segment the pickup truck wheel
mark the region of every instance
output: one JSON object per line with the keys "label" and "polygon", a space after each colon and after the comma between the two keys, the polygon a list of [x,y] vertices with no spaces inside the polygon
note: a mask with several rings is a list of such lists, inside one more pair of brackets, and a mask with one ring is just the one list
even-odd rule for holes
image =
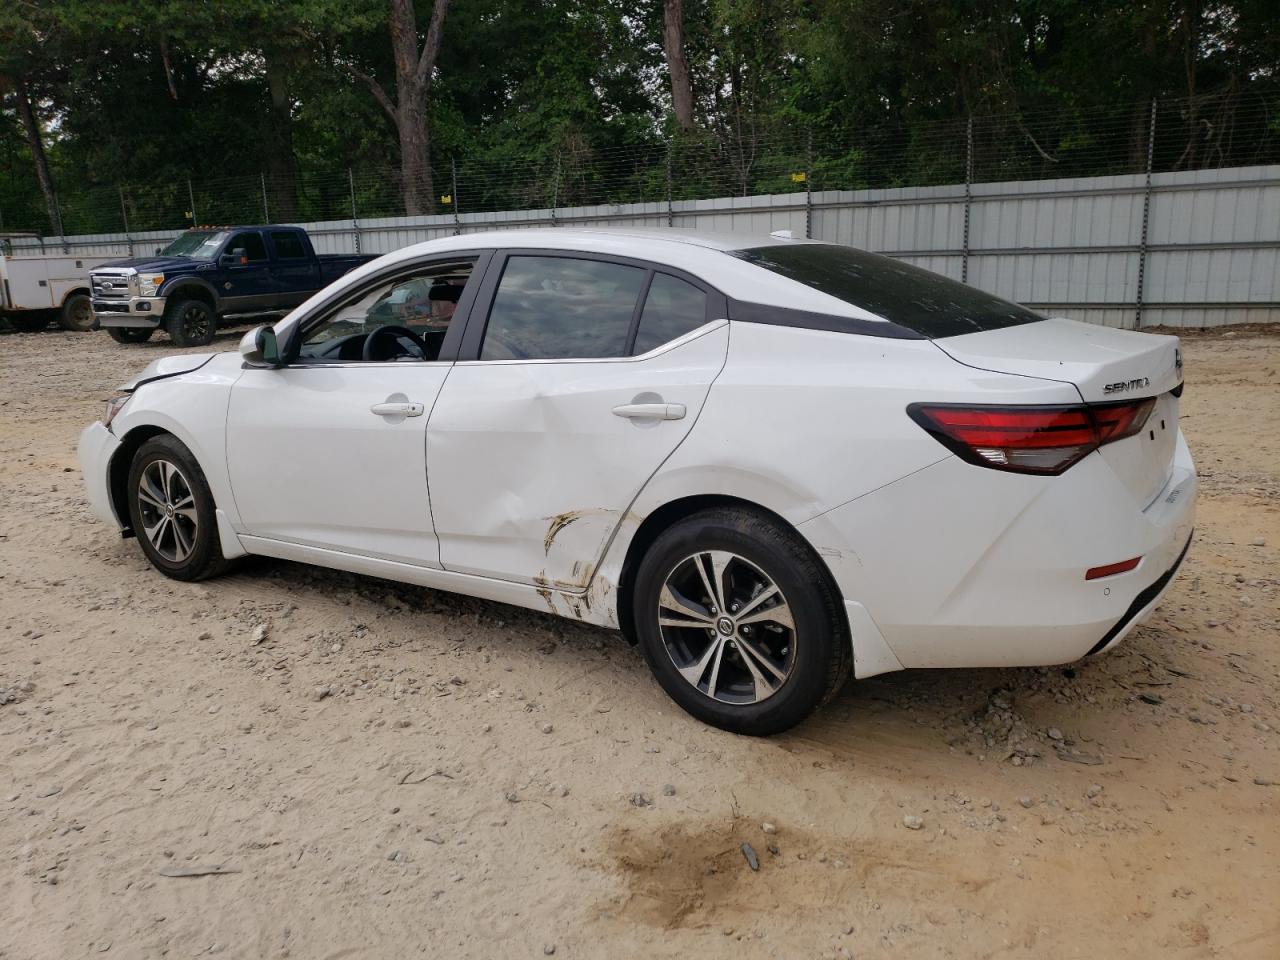
{"label": "pickup truck wheel", "polygon": [[183,300],[172,304],[166,312],[165,321],[167,330],[173,342],[179,347],[200,346],[208,344],[213,340],[216,328],[216,317],[212,308],[205,302],[198,300]]}
{"label": "pickup truck wheel", "polygon": [[91,300],[87,294],[79,293],[69,296],[63,303],[58,320],[60,326],[65,330],[81,332],[91,330],[94,319]]}
{"label": "pickup truck wheel", "polygon": [[106,331],[116,343],[126,344],[142,343],[148,341],[154,333],[154,328],[134,328],[110,327]]}

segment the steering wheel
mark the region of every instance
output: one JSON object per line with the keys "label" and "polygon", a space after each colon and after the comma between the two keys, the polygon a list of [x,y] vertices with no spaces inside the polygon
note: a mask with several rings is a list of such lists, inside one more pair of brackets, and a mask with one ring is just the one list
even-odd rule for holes
{"label": "steering wheel", "polygon": [[382,343],[384,337],[390,334],[394,334],[396,338],[407,337],[420,351],[421,359],[426,359],[428,355],[428,350],[424,340],[417,334],[406,326],[398,325],[388,325],[378,327],[366,335],[362,351],[362,361],[379,361],[391,359],[395,354],[375,355],[375,344]]}

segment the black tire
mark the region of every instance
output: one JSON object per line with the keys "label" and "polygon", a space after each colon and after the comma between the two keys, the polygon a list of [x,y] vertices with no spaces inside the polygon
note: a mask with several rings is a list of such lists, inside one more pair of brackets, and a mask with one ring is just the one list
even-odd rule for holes
{"label": "black tire", "polygon": [[[128,474],[127,493],[131,526],[146,556],[155,567],[167,576],[177,580],[196,581],[219,575],[230,565],[222,555],[216,521],[214,500],[203,473],[190,451],[173,436],[165,434],[146,441],[135,454]],[[158,504],[159,499],[178,505],[181,509],[165,511]],[[154,495],[149,498],[139,492],[145,481]],[[147,531],[161,525],[153,540]],[[169,527],[162,527],[167,512]],[[168,482],[155,482],[166,475]]]}
{"label": "black tire", "polygon": [[46,311],[32,311],[15,314],[8,314],[7,319],[11,326],[16,330],[23,333],[34,333],[42,331],[47,327],[50,317]]}
{"label": "black tire", "polygon": [[165,311],[165,325],[171,339],[178,347],[202,346],[212,342],[216,331],[217,319],[214,310],[210,305],[200,300],[189,299],[171,303]]}
{"label": "black tire", "polygon": [[[851,646],[838,594],[821,562],[795,532],[777,520],[747,509],[726,507],[705,510],[676,523],[660,535],[641,559],[636,573],[632,605],[635,633],[642,651],[659,684],[686,712],[711,725],[740,734],[767,735],[784,731],[801,721],[836,693],[851,673]],[[706,591],[696,597],[698,582],[708,586],[716,579],[727,581],[726,605],[747,612],[747,603],[769,592],[761,587],[771,581],[781,595],[754,607],[755,615],[768,608],[788,607],[793,625],[789,630],[779,621],[758,622],[748,611],[754,632],[749,640],[742,631],[746,624],[712,625],[694,629],[659,625],[659,598],[670,577],[672,583],[696,584],[686,595],[710,616],[727,612],[708,605]],[[689,665],[703,661],[700,654],[719,640],[724,645],[717,678],[723,685],[720,697],[713,697],[679,672],[677,657]],[[725,703],[723,697],[759,696],[760,684],[750,681],[745,644],[775,656],[771,661],[785,668],[785,680],[768,673],[759,657],[750,663],[774,684],[762,699]],[[695,558],[708,551],[734,554],[722,578],[679,581],[680,576],[693,577]],[[710,666],[697,675],[710,689]],[[664,604],[666,610],[679,612],[680,607]],[[736,690],[732,681],[736,676],[742,681]],[[749,687],[758,693],[737,693]],[[675,638],[670,650],[666,638]]]}
{"label": "black tire", "polygon": [[114,341],[121,344],[134,344],[146,342],[151,339],[156,328],[139,328],[107,327],[107,332]]}
{"label": "black tire", "polygon": [[75,332],[85,332],[92,329],[94,318],[91,299],[86,293],[75,293],[66,298],[59,314],[58,323],[65,330]]}

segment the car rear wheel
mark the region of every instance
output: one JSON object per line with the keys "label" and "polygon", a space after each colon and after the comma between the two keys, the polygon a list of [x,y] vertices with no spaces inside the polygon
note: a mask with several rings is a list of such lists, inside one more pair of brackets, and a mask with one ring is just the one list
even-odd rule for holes
{"label": "car rear wheel", "polygon": [[110,336],[116,343],[126,344],[142,343],[148,341],[154,333],[154,328],[133,328],[109,327],[107,329]]}
{"label": "car rear wheel", "polygon": [[90,330],[93,324],[94,318],[91,299],[87,294],[80,293],[69,296],[63,303],[58,320],[60,326],[64,329],[69,331],[82,332]]}
{"label": "car rear wheel", "polygon": [[739,734],[766,735],[789,729],[836,693],[849,674],[851,650],[838,596],[819,560],[793,530],[765,515],[740,508],[715,508],[692,515],[662,533],[643,557],[636,572],[633,612],[639,644],[658,682],[683,709],[704,722]]}
{"label": "car rear wheel", "polygon": [[188,449],[173,436],[161,435],[145,442],[136,453],[130,468],[127,485],[131,525],[144,552],[154,566],[170,578],[191,581],[205,579],[222,572],[229,564],[222,555],[217,531],[214,501],[202,471]]}
{"label": "car rear wheel", "polygon": [[216,329],[216,316],[211,306],[201,300],[183,300],[172,304],[166,312],[165,319],[166,327],[170,337],[176,345],[182,347],[206,345],[213,340]]}

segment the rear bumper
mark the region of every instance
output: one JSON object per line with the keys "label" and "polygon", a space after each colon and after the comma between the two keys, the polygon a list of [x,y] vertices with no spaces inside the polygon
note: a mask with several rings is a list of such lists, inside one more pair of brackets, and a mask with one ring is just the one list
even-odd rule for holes
{"label": "rear bumper", "polygon": [[[1104,460],[1095,453],[1059,477],[1021,476],[976,468],[952,457],[799,526],[827,562],[846,600],[860,601],[903,667],[1033,666],[1070,662],[1114,646],[1160,602],[1185,554],[1194,521],[1197,480],[1191,456],[1179,435],[1166,486],[1150,504],[1140,505]],[[1085,570],[1141,556],[1135,570],[1086,582]]]}
{"label": "rear bumper", "polygon": [[1173,564],[1163,575],[1139,593],[1122,618],[1086,654],[1091,656],[1105,651],[1121,641],[1133,627],[1143,622],[1159,603],[1171,585],[1186,556],[1191,544],[1190,536]]}
{"label": "rear bumper", "polygon": [[96,325],[102,328],[116,327],[133,328],[155,328],[161,323],[167,299],[163,297],[132,297],[127,300],[112,300],[92,299],[92,304]]}
{"label": "rear bumper", "polygon": [[91,513],[98,519],[113,526],[121,531],[125,525],[116,515],[110,496],[109,485],[109,472],[111,460],[121,443],[100,421],[92,424],[82,431],[78,448],[78,455]]}

